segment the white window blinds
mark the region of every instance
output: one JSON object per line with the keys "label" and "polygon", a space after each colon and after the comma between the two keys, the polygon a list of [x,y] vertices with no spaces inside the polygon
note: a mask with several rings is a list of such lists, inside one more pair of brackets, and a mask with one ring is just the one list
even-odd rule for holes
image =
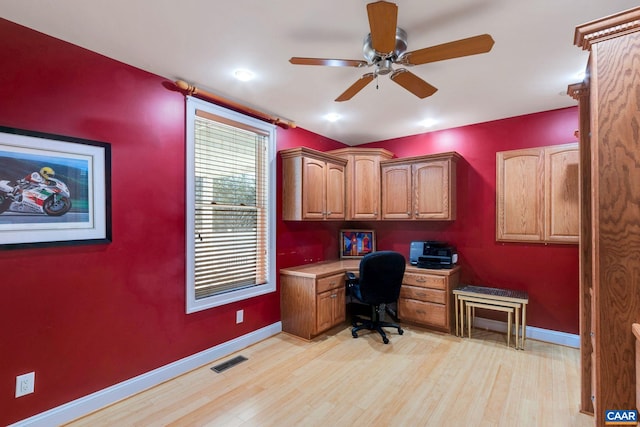
{"label": "white window blinds", "polygon": [[228,125],[215,116],[198,111],[195,123],[195,278],[195,298],[199,299],[214,294],[266,282],[266,169],[262,166],[266,163],[267,137],[257,132]]}
{"label": "white window blinds", "polygon": [[273,210],[271,171],[271,146],[273,139],[273,126],[262,122],[242,121],[247,117],[214,106],[210,108],[192,108],[188,126],[193,129],[188,134],[187,176],[187,282],[188,312],[241,299],[276,290],[271,267],[273,260],[272,248]]}

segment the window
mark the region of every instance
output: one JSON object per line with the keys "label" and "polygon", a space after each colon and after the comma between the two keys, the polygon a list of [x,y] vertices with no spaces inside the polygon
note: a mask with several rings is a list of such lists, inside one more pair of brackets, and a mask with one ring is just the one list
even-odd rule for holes
{"label": "window", "polygon": [[187,312],[189,313],[275,291],[275,184],[275,126],[188,96],[187,107],[186,199]]}

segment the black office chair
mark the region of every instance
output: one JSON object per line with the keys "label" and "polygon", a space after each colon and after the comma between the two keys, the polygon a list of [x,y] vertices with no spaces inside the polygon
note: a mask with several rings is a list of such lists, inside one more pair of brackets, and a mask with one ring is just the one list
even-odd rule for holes
{"label": "black office chair", "polygon": [[384,343],[388,345],[389,341],[382,327],[389,327],[396,328],[401,336],[404,332],[398,324],[384,321],[385,312],[395,317],[394,313],[389,309],[388,304],[397,302],[399,296],[406,263],[404,256],[399,253],[391,251],[380,251],[368,254],[363,257],[359,266],[359,279],[355,279],[354,275],[348,278],[350,296],[370,306],[371,310],[371,319],[364,319],[354,315],[352,322],[352,336],[357,339],[360,329],[367,329],[378,332],[382,337]]}

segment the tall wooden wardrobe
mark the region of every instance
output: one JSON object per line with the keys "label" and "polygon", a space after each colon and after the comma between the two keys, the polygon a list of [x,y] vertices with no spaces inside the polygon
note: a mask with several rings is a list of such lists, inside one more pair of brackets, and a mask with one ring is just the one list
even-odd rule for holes
{"label": "tall wooden wardrobe", "polygon": [[632,330],[632,323],[640,321],[640,7],[578,26],[575,31],[575,44],[590,53],[585,82],[569,86],[569,93],[580,102],[581,197],[580,282],[581,352],[581,411],[594,413],[596,426],[604,426],[604,411],[612,409],[635,409],[635,340]]}

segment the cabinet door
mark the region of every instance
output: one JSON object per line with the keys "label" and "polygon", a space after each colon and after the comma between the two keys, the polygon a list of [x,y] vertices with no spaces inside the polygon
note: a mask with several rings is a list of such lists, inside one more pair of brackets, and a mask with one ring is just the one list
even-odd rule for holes
{"label": "cabinet door", "polygon": [[345,310],[345,294],[344,287],[336,288],[317,294],[316,307],[317,318],[316,323],[316,333],[320,333],[344,321],[346,317]]}
{"label": "cabinet door", "polygon": [[333,301],[335,298],[333,290],[332,290],[317,294],[316,307],[317,318],[316,321],[316,333],[319,333],[331,327],[333,320]]}
{"label": "cabinet door", "polygon": [[497,153],[497,181],[496,185],[497,209],[496,239],[504,241],[542,241],[544,237],[543,219],[544,209],[544,151],[542,147],[533,149],[515,150]]}
{"label": "cabinet door", "polygon": [[437,161],[413,164],[413,182],[415,198],[414,215],[415,219],[440,219],[444,220],[453,219],[452,215],[450,199],[450,183],[449,179],[450,173],[450,163],[446,160]]}
{"label": "cabinet door", "polygon": [[579,211],[580,207],[579,192],[579,154],[578,143],[552,147],[546,147],[545,152],[545,195],[545,237],[547,241],[565,243],[578,243],[579,233]]}
{"label": "cabinet door", "polygon": [[382,219],[408,219],[412,218],[411,209],[412,206],[411,185],[412,176],[411,171],[411,165],[406,164],[402,165],[390,165],[381,167],[382,179]]}
{"label": "cabinet door", "polygon": [[303,219],[324,219],[326,195],[326,172],[327,166],[326,162],[315,159],[305,157],[303,160],[303,169],[302,178],[303,182],[302,191],[302,215]]}
{"label": "cabinet door", "polygon": [[325,211],[327,219],[345,219],[345,173],[344,166],[336,164],[328,163],[326,165],[326,179],[325,202]]}
{"label": "cabinet door", "polygon": [[353,158],[353,181],[351,187],[354,189],[350,195],[351,199],[351,219],[378,219],[380,214],[380,168],[378,156],[363,156],[355,155]]}

